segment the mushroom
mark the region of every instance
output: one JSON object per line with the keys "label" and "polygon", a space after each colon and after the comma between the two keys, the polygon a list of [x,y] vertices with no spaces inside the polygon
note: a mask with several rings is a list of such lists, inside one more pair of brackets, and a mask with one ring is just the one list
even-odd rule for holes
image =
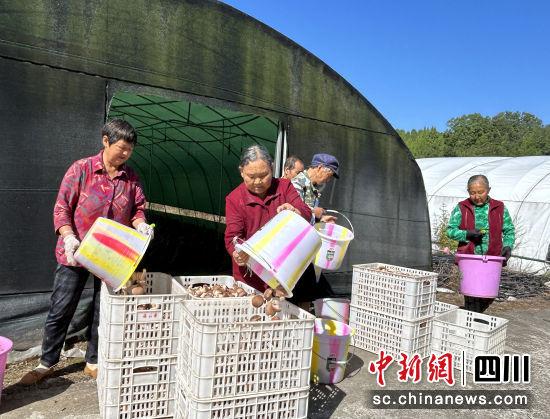
{"label": "mushroom", "polygon": [[272,299],[271,301],[267,302],[266,306],[265,311],[268,316],[274,316],[277,312],[281,311],[281,309],[278,300]]}
{"label": "mushroom", "polygon": [[145,294],[145,289],[140,285],[136,285],[130,288],[131,295],[141,295]]}
{"label": "mushroom", "polygon": [[267,303],[265,307],[265,311],[268,316],[272,316],[280,311],[281,311],[281,305],[278,300],[274,299],[273,299]]}
{"label": "mushroom", "polygon": [[277,297],[286,297],[287,295],[287,293],[285,289],[280,285],[274,290],[274,295]]}
{"label": "mushroom", "polygon": [[273,289],[271,288],[267,288],[264,292],[263,294],[265,299],[268,301],[272,298],[273,294]]}
{"label": "mushroom", "polygon": [[264,303],[265,301],[263,295],[255,295],[251,300],[252,305],[257,308],[261,307]]}

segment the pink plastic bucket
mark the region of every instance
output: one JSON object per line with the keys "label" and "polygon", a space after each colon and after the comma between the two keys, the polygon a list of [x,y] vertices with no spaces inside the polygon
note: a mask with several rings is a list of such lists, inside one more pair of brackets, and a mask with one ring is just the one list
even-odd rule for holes
{"label": "pink plastic bucket", "polygon": [[0,336],[0,403],[1,401],[1,396],[3,385],[4,374],[6,367],[8,354],[11,350],[13,346],[13,342],[9,339],[5,337]]}
{"label": "pink plastic bucket", "polygon": [[461,276],[459,292],[464,295],[475,297],[490,298],[494,298],[498,296],[502,263],[506,258],[499,256],[464,254],[455,254]]}

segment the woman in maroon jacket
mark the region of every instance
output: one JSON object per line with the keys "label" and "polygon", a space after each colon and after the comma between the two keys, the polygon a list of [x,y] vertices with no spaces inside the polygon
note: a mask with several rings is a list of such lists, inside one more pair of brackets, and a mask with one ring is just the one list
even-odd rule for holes
{"label": "woman in maroon jacket", "polygon": [[226,198],[226,220],[225,241],[226,249],[232,257],[234,278],[262,291],[268,287],[257,275],[247,272],[246,264],[249,256],[243,252],[236,252],[234,245],[234,237],[247,240],[278,213],[285,209],[294,211],[309,222],[311,218],[311,210],[302,200],[289,180],[273,178],[273,160],[266,148],[260,145],[252,145],[243,152],[239,168],[243,183],[234,189]]}

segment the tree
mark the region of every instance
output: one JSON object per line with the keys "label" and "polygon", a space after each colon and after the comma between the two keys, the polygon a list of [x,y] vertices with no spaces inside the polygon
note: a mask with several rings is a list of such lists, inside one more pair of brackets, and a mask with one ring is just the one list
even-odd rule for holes
{"label": "tree", "polygon": [[431,157],[440,157],[443,151],[444,141],[442,133],[438,132],[436,128],[432,127],[433,128],[425,128],[419,131],[413,130],[408,133],[404,131],[398,131],[405,142],[407,146],[416,158]]}
{"label": "tree", "polygon": [[544,126],[541,120],[533,114],[522,112],[500,112],[493,117],[483,116],[478,112],[450,119],[447,124],[447,131],[439,132],[435,127],[408,131],[398,130],[399,134],[416,158],[435,157],[470,156],[515,156],[538,155],[550,155],[550,125]]}

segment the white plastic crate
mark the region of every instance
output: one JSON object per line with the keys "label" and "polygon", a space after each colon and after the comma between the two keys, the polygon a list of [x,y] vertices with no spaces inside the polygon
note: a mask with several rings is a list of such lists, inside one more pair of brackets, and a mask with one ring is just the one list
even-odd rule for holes
{"label": "white plastic crate", "polygon": [[352,345],[359,348],[378,354],[382,350],[391,355],[397,358],[402,352],[409,356],[417,354],[422,358],[426,357],[429,352],[432,327],[432,317],[422,319],[414,321],[409,321],[388,315],[384,313],[379,313],[352,305],[350,308],[350,318],[349,325],[355,329],[355,334],[352,338]]}
{"label": "white plastic crate", "polygon": [[353,269],[351,303],[356,306],[412,321],[425,317],[433,316],[437,285],[437,273],[378,263],[354,265]]}
{"label": "white plastic crate", "polygon": [[[198,399],[249,396],[255,394],[288,391],[309,386],[314,320],[314,316],[285,301],[280,302],[282,311],[277,314],[281,320],[273,321],[265,317],[265,306],[255,309],[251,303],[251,298],[228,298],[224,299],[190,300],[182,302],[181,336],[178,353],[178,388],[184,389],[189,396]],[[263,315],[263,321],[250,321],[251,317],[256,314]]]}
{"label": "white plastic crate", "polygon": [[466,357],[466,371],[471,372],[475,355],[499,354],[504,353],[508,320],[484,314],[477,313],[465,310],[458,309],[440,315],[434,318],[434,323],[432,337],[432,351],[437,354],[452,353],[455,368],[462,369],[462,353],[464,350]]}
{"label": "white plastic crate", "polygon": [[308,406],[309,388],[299,389],[300,390],[226,399],[218,399],[196,400],[178,390],[176,401],[176,418],[197,419],[247,419],[252,418],[271,419],[294,418],[298,419],[307,418]]}
{"label": "white plastic crate", "polygon": [[210,276],[177,276],[173,278],[172,288],[174,293],[185,295],[188,299],[201,299],[201,298],[193,296],[188,292],[188,288],[198,284],[203,284],[212,285],[217,284],[224,285],[231,288],[235,283],[242,288],[249,294],[259,294],[260,292],[254,288],[242,282],[236,280],[231,276]]}
{"label": "white plastic crate", "polygon": [[458,306],[452,304],[439,301],[435,301],[435,314],[437,315],[458,309]]}
{"label": "white plastic crate", "polygon": [[115,293],[112,288],[103,283],[101,291],[101,299],[99,333],[99,346],[106,359],[111,361],[175,355],[177,350],[177,344],[179,333],[179,315],[180,306],[174,302],[185,298],[172,293],[172,277],[163,273],[146,273],[146,294],[137,296]]}
{"label": "white plastic crate", "polygon": [[97,388],[101,417],[106,419],[117,418],[125,419],[136,418],[161,418],[172,417],[175,411],[176,363],[176,356],[162,357],[151,359],[120,361],[111,362],[104,359],[103,355],[99,351]]}

